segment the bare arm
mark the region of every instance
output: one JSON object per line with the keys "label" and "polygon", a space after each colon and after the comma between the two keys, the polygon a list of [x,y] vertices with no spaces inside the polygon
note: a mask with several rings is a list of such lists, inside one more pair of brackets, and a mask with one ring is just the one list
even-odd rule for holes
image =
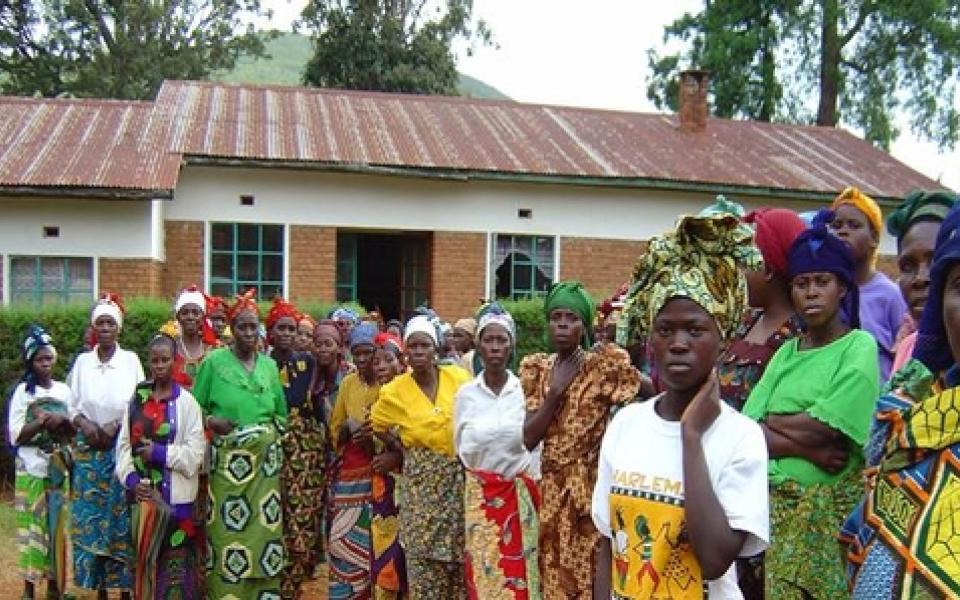
{"label": "bare arm", "polygon": [[767,426],[805,446],[814,447],[826,444],[835,444],[841,442],[844,437],[842,433],[805,413],[797,413],[785,415],[768,415],[766,419]]}
{"label": "bare arm", "polygon": [[527,413],[524,424],[523,433],[524,444],[528,451],[534,450],[543,440],[549,427],[562,405],[566,392],[576,376],[582,363],[582,353],[579,352],[562,359],[558,357],[551,370],[549,387],[545,398],[540,407]]}
{"label": "bare arm", "polygon": [[595,567],[593,586],[593,600],[609,600],[611,596],[610,592],[611,574],[611,553],[610,540],[605,537],[601,537],[600,544],[597,554],[597,559]]}
{"label": "bare arm", "polygon": [[811,462],[828,473],[836,473],[842,470],[846,465],[849,455],[844,437],[835,442],[828,442],[813,446],[800,443],[796,439],[770,427],[767,422],[761,422],[760,426],[764,435],[770,458],[796,457],[805,459]]}
{"label": "bare arm", "polygon": [[717,497],[712,485],[702,444],[702,436],[720,414],[719,386],[717,376],[713,372],[687,407],[681,419],[684,492],[684,512],[692,548],[706,580],[717,579],[723,575],[740,553],[748,533],[730,528],[726,513]]}

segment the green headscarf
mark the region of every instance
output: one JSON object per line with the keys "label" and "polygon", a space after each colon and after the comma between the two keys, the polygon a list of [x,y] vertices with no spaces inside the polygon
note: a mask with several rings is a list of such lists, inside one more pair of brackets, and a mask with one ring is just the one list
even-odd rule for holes
{"label": "green headscarf", "polygon": [[957,201],[956,196],[946,191],[930,191],[916,190],[907,195],[898,208],[889,215],[886,222],[888,232],[897,239],[898,247],[913,224],[920,221],[942,222],[947,214]]}
{"label": "green headscarf", "polygon": [[583,323],[583,335],[581,339],[581,347],[586,350],[591,349],[593,336],[592,331],[594,319],[596,315],[596,308],[593,300],[581,283],[577,281],[566,281],[553,284],[547,294],[544,305],[545,315],[549,322],[550,313],[555,309],[562,308],[570,310],[577,314]]}

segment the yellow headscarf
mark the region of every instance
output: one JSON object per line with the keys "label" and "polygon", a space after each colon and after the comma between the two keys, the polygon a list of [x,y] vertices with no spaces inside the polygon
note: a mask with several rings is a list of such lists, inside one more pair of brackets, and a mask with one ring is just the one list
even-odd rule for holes
{"label": "yellow headscarf", "polygon": [[[851,205],[861,211],[866,217],[874,232],[878,239],[883,229],[883,217],[882,212],[878,204],[870,197],[857,188],[852,186],[846,188],[836,197],[831,205],[831,210],[835,211],[840,207],[844,205]],[[875,267],[877,260],[879,245],[874,250],[871,259],[871,264]]]}

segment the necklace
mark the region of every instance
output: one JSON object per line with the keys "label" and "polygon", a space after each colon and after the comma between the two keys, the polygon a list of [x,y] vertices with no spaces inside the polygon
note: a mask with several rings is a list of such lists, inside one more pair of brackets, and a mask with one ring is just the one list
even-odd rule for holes
{"label": "necklace", "polygon": [[204,345],[201,339],[199,346],[199,353],[192,355],[188,350],[186,344],[183,337],[179,337],[179,344],[182,350],[182,353],[187,362],[194,362],[198,360],[203,357],[204,349]]}

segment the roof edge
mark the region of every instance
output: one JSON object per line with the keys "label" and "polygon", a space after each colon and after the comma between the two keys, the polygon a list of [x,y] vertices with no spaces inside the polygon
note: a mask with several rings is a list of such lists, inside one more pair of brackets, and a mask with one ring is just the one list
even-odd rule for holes
{"label": "roof edge", "polygon": [[[805,190],[742,186],[712,182],[688,182],[662,179],[557,175],[531,173],[388,166],[359,163],[329,163],[325,162],[235,158],[184,154],[183,159],[186,164],[200,166],[221,166],[243,168],[277,168],[293,170],[395,176],[465,182],[471,180],[593,187],[648,189],[724,194],[733,194],[742,196],[831,202],[839,192],[817,192]],[[897,197],[871,196],[880,204],[887,207],[895,207],[903,200]]]}
{"label": "roof edge", "polygon": [[139,201],[160,200],[173,200],[174,196],[173,190],[164,189],[148,190],[142,190],[115,188],[73,186],[12,186],[0,184],[0,196],[6,197],[15,196],[38,197],[64,197],[82,199],[117,200],[135,200]]}

